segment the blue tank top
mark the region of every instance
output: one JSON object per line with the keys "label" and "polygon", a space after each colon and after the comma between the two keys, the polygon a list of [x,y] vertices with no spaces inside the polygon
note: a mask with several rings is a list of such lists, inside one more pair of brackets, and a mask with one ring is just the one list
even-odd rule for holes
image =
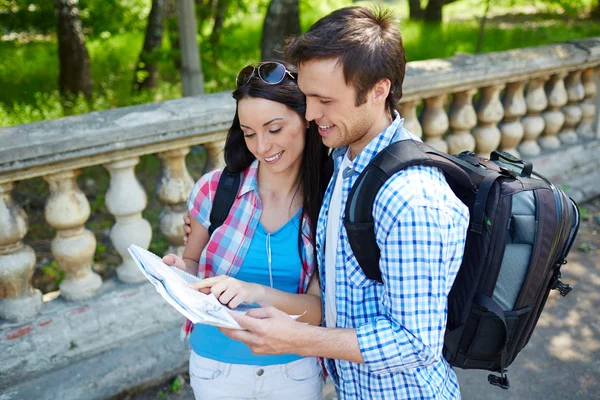
{"label": "blue tank top", "polygon": [[[270,275],[273,281],[273,287],[279,290],[292,293],[298,293],[302,264],[298,249],[298,232],[301,221],[299,212],[276,232],[268,233],[259,221],[245,259],[235,278],[244,281],[270,286]],[[269,365],[288,363],[300,359],[299,355],[270,355],[262,356],[253,354],[248,346],[241,342],[228,338],[215,327],[196,323],[190,337],[190,346],[195,353],[203,357],[226,363],[264,366]],[[271,276],[269,273],[268,252],[270,248],[271,256]]]}

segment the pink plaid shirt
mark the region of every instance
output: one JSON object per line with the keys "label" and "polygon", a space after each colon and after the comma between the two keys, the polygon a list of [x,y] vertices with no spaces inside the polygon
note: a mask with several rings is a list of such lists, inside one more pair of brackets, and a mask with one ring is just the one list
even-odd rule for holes
{"label": "pink plaid shirt", "polygon": [[[230,212],[224,223],[214,231],[202,253],[199,261],[198,276],[204,278],[225,274],[235,277],[243,262],[261,215],[262,209],[262,204],[258,195],[258,184],[257,179],[258,163],[256,159],[248,169],[244,170],[241,186]],[[189,197],[188,208],[191,216],[208,229],[210,225],[210,214],[214,197],[222,171],[219,169],[206,174],[196,183]],[[302,270],[300,274],[299,293],[305,293],[312,275],[315,269],[315,262],[309,222],[305,216],[302,220]],[[182,330],[182,339],[186,338],[193,329],[192,321],[186,320]]]}

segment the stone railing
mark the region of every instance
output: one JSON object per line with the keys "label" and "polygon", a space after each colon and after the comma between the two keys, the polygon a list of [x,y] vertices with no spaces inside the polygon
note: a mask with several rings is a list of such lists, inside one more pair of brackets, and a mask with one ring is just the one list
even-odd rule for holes
{"label": "stone railing", "polygon": [[[0,400],[12,398],[104,398],[185,367],[187,349],[176,339],[180,316],[158,296],[136,267],[126,249],[132,243],[147,248],[151,240],[151,227],[141,214],[147,204],[147,195],[136,177],[135,168],[141,155],[156,154],[162,162],[162,174],[157,178],[156,195],[165,208],[160,218],[160,229],[170,243],[170,251],[180,251],[183,245],[181,223],[187,197],[193,184],[184,160],[192,145],[202,145],[207,149],[208,169],[222,165],[221,150],[236,105],[228,92],[113,110],[0,129],[0,350]],[[600,160],[595,156],[600,150],[598,70],[600,63],[600,37],[556,45],[479,55],[458,55],[452,58],[409,63],[400,111],[408,128],[438,149],[452,153],[471,149],[484,156],[499,148],[533,161],[535,168],[580,201],[600,195]],[[23,240],[28,230],[27,217],[12,195],[13,182],[41,176],[49,184],[50,196],[46,199],[45,216],[48,226],[57,230],[51,245],[53,257],[66,275],[57,294],[44,297],[31,283],[37,255]],[[110,172],[110,185],[106,195],[106,207],[115,219],[109,237],[122,259],[115,278],[103,281],[92,267],[96,244],[95,234],[84,227],[90,215],[90,204],[75,180],[80,169],[101,164]]]}

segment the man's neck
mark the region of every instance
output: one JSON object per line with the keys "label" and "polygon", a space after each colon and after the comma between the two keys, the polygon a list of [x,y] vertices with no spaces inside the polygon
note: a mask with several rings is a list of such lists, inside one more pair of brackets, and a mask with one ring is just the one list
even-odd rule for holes
{"label": "man's neck", "polygon": [[376,119],[369,129],[364,135],[354,142],[349,145],[349,158],[353,161],[360,152],[378,135],[386,129],[391,125],[394,119],[386,110],[382,113],[380,117]]}

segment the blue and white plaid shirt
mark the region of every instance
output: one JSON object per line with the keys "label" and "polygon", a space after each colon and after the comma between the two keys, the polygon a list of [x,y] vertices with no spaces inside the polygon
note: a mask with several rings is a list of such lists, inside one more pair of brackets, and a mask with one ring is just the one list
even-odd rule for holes
{"label": "blue and white plaid shirt", "polygon": [[[370,142],[343,173],[343,179],[339,239],[336,255],[336,323],[338,328],[356,328],[360,348],[365,364],[339,360],[326,359],[326,366],[336,385],[340,399],[456,399],[461,397],[456,375],[442,355],[442,351],[447,314],[447,297],[462,260],[469,215],[467,207],[453,194],[440,170],[432,167],[411,167],[398,173],[388,180],[376,196],[373,209],[376,239],[381,251],[380,267],[384,284],[380,284],[365,277],[351,250],[343,223],[345,204],[351,188],[358,176],[377,153],[393,142],[409,139],[420,140],[403,128],[403,120],[397,115],[392,124]],[[335,171],[325,195],[317,230],[317,253],[323,299],[325,299],[325,254],[324,247],[328,211],[334,182],[347,148],[334,149]]]}

